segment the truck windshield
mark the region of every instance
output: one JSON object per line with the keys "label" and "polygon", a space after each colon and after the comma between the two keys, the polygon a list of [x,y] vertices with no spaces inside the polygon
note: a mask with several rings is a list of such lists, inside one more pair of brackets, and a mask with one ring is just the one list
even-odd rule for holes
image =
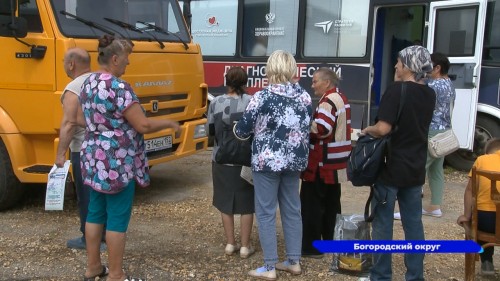
{"label": "truck windshield", "polygon": [[[176,0],[130,0],[126,1],[106,0],[95,1],[83,0],[51,0],[53,10],[61,32],[67,37],[80,38],[95,38],[99,37],[107,31],[134,40],[141,40],[154,41],[159,40],[169,42],[190,42],[190,37],[182,17],[181,11]],[[143,32],[134,31],[130,28],[122,27],[107,20],[105,18],[112,19],[127,23]],[[102,28],[96,28],[85,24],[69,15],[74,15],[91,23]],[[159,30],[166,31],[161,33]]]}

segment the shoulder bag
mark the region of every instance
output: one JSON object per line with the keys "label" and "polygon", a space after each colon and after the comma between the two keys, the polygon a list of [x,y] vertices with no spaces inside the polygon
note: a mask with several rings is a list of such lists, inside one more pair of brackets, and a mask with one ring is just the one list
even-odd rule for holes
{"label": "shoulder bag", "polygon": [[[459,149],[460,145],[458,139],[451,128],[447,130],[434,136],[428,140],[428,150],[430,155],[434,158],[440,158],[452,153]],[[453,108],[452,102],[450,104],[450,118],[451,120],[451,115]]]}
{"label": "shoulder bag", "polygon": [[251,137],[245,140],[241,140],[235,137],[233,131],[233,127],[228,125],[224,124],[222,135],[222,139],[217,141],[218,149],[215,156],[215,162],[219,164],[229,164],[247,166],[251,166]]}

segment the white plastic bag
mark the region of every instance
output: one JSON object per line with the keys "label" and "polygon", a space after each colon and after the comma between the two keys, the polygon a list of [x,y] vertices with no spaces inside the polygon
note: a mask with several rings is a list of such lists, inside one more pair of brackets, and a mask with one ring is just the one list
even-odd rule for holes
{"label": "white plastic bag", "polygon": [[64,199],[64,195],[66,182],[66,177],[67,177],[71,161],[67,160],[62,168],[58,168],[55,164],[52,168],[48,175],[48,180],[47,185],[45,205],[45,210],[63,210]]}

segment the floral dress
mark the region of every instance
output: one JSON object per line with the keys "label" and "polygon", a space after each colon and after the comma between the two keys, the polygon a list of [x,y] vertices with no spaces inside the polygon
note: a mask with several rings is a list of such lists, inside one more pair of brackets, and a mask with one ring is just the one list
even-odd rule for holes
{"label": "floral dress", "polygon": [[128,83],[108,73],[92,73],[83,84],[80,99],[86,123],[86,131],[80,154],[81,162],[82,176],[85,184],[90,186],[97,191],[110,194],[117,193],[124,189],[131,180],[135,180],[141,186],[149,185],[148,165],[145,151],[143,135],[137,132],[123,116],[124,111],[133,104],[140,102]]}

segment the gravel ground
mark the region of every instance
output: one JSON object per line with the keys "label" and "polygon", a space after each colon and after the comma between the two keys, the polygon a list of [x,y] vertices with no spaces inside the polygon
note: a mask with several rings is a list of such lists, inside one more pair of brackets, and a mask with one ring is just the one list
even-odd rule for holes
{"label": "gravel ground", "polygon": [[[153,184],[150,188],[137,190],[132,219],[129,230],[124,263],[126,271],[134,275],[153,280],[253,280],[246,275],[247,271],[262,265],[262,252],[260,248],[256,225],[253,232],[254,244],[258,251],[248,259],[242,260],[238,255],[227,257],[224,253],[224,237],[219,213],[211,204],[212,189],[211,180],[210,150],[190,157],[156,167],[152,171]],[[78,235],[78,224],[76,201],[71,197],[66,200],[64,211],[44,212],[44,187],[30,187],[29,195],[19,207],[0,213],[0,280],[81,280],[85,269],[86,256],[85,251],[66,249],[65,241]],[[444,216],[440,218],[423,217],[426,239],[463,239],[463,229],[455,224],[455,220],[462,211],[463,192],[467,178],[465,173],[446,169],[445,201],[443,207]],[[425,276],[427,280],[463,280],[464,255],[456,254],[428,254],[425,259]],[[332,255],[326,255],[321,259],[302,259],[303,274],[295,277],[285,273],[278,273],[279,280],[357,280],[356,277],[329,272]],[[362,213],[369,192],[367,188],[355,188],[345,181],[342,192],[343,213]],[[404,280],[403,255],[395,254],[393,260],[394,280]],[[283,235],[279,224],[278,235],[280,258],[284,257]],[[401,221],[395,221],[395,239],[403,239]],[[428,203],[430,195],[427,186],[424,191],[424,204]],[[495,267],[500,269],[500,258],[497,250],[495,257]],[[500,280],[499,274],[491,278],[478,280]],[[102,253],[103,260],[107,261],[107,253]]]}

